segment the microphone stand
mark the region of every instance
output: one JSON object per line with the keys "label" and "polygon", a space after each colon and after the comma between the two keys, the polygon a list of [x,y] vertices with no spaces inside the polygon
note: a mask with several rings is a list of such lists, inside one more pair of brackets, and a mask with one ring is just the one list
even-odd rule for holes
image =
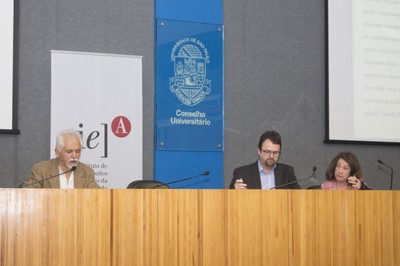
{"label": "microphone stand", "polygon": [[206,183],[207,183],[211,180],[208,178],[206,178],[202,180],[189,185],[187,185],[180,187],[176,187],[180,189],[184,188],[188,188],[199,184]]}
{"label": "microphone stand", "polygon": [[311,176],[304,178],[298,180],[283,184],[273,187],[270,189],[274,189],[286,186],[297,183],[310,179],[313,177],[314,177],[317,167],[315,165],[313,168],[313,172]]}
{"label": "microphone stand", "polygon": [[391,177],[390,186],[390,190],[392,190],[393,178],[393,168],[384,163],[381,159],[378,159],[377,161],[378,163],[383,165],[387,167],[391,170]]}
{"label": "microphone stand", "polygon": [[35,179],[35,181],[29,184],[25,183],[21,184],[19,187],[19,188],[23,188],[28,185],[30,186],[38,183],[43,182],[45,181],[61,175],[71,172],[76,170],[76,166],[71,167],[68,171],[66,171],[62,173],[60,173],[56,175],[51,176],[47,178],[41,179],[43,180],[39,180]]}
{"label": "microphone stand", "polygon": [[172,184],[185,181],[193,179],[201,176],[205,176],[209,175],[209,171],[206,171],[201,174],[194,176],[182,179],[176,180],[171,182],[160,184],[157,185],[153,187],[153,189],[163,186]]}

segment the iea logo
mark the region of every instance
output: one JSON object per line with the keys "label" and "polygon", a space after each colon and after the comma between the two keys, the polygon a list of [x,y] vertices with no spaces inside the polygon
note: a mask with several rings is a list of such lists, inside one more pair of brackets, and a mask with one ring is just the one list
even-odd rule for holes
{"label": "iea logo", "polygon": [[124,116],[117,116],[117,117],[113,119],[111,126],[112,131],[114,135],[120,138],[124,138],[124,137],[128,136],[131,130],[131,124],[129,120],[129,119]]}

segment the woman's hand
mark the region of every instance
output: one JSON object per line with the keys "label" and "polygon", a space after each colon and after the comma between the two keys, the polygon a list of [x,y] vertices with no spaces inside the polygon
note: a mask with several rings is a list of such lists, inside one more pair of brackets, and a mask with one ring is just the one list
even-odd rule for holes
{"label": "woman's hand", "polygon": [[358,190],[361,188],[362,184],[361,180],[360,180],[355,176],[351,176],[347,179],[348,181],[348,183],[352,185],[352,187],[356,188]]}

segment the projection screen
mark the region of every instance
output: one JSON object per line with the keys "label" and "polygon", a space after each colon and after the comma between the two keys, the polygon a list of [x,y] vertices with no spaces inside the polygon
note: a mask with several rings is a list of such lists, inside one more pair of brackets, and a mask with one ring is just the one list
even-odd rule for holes
{"label": "projection screen", "polygon": [[327,64],[326,101],[327,106],[326,119],[326,143],[357,142],[362,142],[374,144],[400,144],[400,0],[326,0]]}
{"label": "projection screen", "polygon": [[1,38],[0,47],[0,133],[20,133],[16,128],[16,119],[15,115],[16,105],[14,101],[14,85],[15,87],[14,78],[14,63],[13,65],[14,57],[14,0],[0,0],[0,34]]}

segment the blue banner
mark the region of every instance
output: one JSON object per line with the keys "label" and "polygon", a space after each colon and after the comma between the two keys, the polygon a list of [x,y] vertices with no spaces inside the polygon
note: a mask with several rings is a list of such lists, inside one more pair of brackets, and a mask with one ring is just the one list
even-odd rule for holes
{"label": "blue banner", "polygon": [[156,74],[156,112],[155,116],[156,122],[156,150],[223,151],[223,102],[223,25],[168,20],[157,20],[156,37]]}

